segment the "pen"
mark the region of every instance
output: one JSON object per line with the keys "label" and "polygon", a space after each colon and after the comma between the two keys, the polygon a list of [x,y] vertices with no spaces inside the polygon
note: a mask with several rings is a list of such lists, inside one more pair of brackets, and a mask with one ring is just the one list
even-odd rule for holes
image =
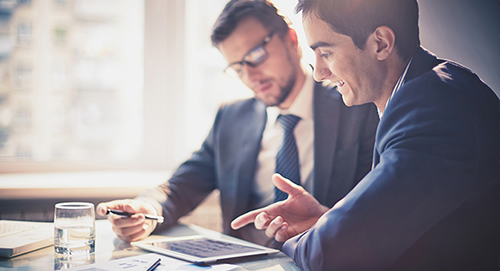
{"label": "pen", "polygon": [[158,259],[151,263],[145,270],[146,271],[151,271],[155,269],[157,269],[155,268],[161,264],[160,261],[161,263],[161,258],[158,258]]}
{"label": "pen", "polygon": [[[110,214],[110,213],[121,216],[128,217],[129,217],[135,214],[117,210],[107,209],[106,215]],[[164,217],[160,216],[151,215],[149,214],[145,214],[145,217],[146,219],[157,220],[158,223],[163,223],[164,221]]]}

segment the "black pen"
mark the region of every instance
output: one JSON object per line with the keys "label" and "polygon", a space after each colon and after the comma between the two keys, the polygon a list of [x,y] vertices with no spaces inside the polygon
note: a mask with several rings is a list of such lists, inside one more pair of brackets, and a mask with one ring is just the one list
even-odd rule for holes
{"label": "black pen", "polygon": [[155,269],[157,269],[155,268],[161,264],[160,261],[161,263],[161,258],[158,258],[158,259],[151,263],[145,270],[146,271],[151,271]]}
{"label": "black pen", "polygon": [[[130,213],[122,211],[117,210],[107,209],[106,214],[107,215],[111,213],[115,215],[117,215],[127,217],[134,215],[134,213]],[[145,214],[145,218],[148,219],[155,220],[159,223],[163,223],[164,221],[164,217],[160,216],[151,215],[149,214]]]}

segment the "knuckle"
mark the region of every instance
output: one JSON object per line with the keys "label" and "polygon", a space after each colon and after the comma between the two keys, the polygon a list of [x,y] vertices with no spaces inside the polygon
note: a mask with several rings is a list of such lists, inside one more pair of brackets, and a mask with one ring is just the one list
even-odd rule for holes
{"label": "knuckle", "polygon": [[256,228],[260,230],[265,228],[264,225],[265,224],[259,221],[255,221],[254,224]]}

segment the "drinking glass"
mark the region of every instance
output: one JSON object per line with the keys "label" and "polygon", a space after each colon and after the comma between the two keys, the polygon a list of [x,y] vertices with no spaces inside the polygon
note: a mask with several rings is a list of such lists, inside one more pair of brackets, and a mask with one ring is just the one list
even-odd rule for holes
{"label": "drinking glass", "polygon": [[79,202],[65,202],[55,204],[54,225],[54,244],[56,253],[65,255],[86,254],[95,253],[95,213],[93,203]]}

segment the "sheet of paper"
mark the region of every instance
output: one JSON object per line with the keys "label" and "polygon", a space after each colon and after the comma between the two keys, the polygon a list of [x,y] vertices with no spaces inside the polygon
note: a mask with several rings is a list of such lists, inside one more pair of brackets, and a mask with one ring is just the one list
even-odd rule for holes
{"label": "sheet of paper", "polygon": [[117,270],[138,271],[144,271],[147,266],[157,259],[161,257],[161,264],[154,270],[157,271],[186,270],[199,270],[222,271],[236,270],[241,268],[239,266],[227,264],[216,264],[208,266],[200,266],[185,261],[179,260],[158,254],[151,253],[142,255],[119,259],[101,263],[97,263],[90,265],[67,269],[65,270],[78,271],[113,271]]}

